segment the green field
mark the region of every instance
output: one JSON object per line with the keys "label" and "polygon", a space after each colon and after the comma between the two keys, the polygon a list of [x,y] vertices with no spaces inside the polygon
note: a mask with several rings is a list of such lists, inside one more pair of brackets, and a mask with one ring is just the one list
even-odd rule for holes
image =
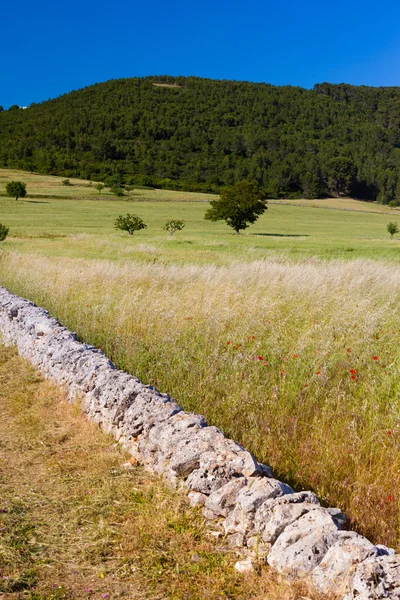
{"label": "green field", "polygon": [[[83,339],[101,347],[118,365],[177,398],[185,409],[200,412],[275,468],[275,473],[296,486],[313,488],[329,505],[339,504],[351,518],[352,525],[375,540],[399,547],[400,436],[400,274],[398,266],[400,240],[390,240],[386,227],[389,220],[396,220],[397,211],[360,202],[349,210],[349,201],[344,200],[344,211],[328,200],[325,209],[274,202],[260,220],[238,237],[224,224],[202,220],[207,205],[195,195],[180,202],[178,192],[163,192],[162,202],[155,202],[157,191],[139,190],[147,197],[118,200],[110,198],[81,199],[76,185],[76,198],[64,199],[62,183],[55,187],[53,178],[30,175],[23,178],[29,186],[28,178],[41,177],[41,194],[50,198],[19,201],[0,196],[0,221],[11,228],[0,261],[0,282],[16,293],[26,296],[48,309]],[[113,228],[114,218],[127,212],[137,213],[149,226],[132,237]],[[167,218],[185,219],[186,228],[172,237],[161,229]],[[22,176],[3,171],[1,181]]]}

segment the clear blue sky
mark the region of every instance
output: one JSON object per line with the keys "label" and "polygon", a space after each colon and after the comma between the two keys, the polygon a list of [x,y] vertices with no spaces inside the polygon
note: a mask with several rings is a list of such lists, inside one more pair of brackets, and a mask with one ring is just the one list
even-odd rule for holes
{"label": "clear blue sky", "polygon": [[1,66],[0,77],[0,104],[6,108],[12,104],[29,105],[93,83],[114,78],[164,74],[179,75],[195,75],[209,78],[263,81],[278,85],[287,84],[311,87],[318,82],[326,81],[379,86],[400,85],[400,0],[219,0],[116,0],[112,2],[87,0],[51,1],[14,0],[2,3],[0,45]]}

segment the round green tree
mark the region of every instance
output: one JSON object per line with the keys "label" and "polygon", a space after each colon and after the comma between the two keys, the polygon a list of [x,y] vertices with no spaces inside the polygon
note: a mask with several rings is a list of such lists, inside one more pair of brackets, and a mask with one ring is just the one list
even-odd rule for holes
{"label": "round green tree", "polygon": [[26,184],[22,182],[18,181],[12,181],[7,184],[6,188],[6,192],[9,197],[13,197],[17,200],[19,199],[17,198],[22,198],[26,197],[27,193],[26,188]]}
{"label": "round green tree", "polygon": [[397,222],[389,222],[387,225],[387,230],[389,233],[392,239],[394,235],[395,234],[399,232],[399,228],[398,227]]}
{"label": "round green tree", "polygon": [[185,226],[184,222],[183,220],[175,219],[171,219],[164,224],[163,229],[167,231],[172,235],[177,231],[182,231]]}
{"label": "round green tree", "polygon": [[95,186],[95,187],[97,190],[100,195],[101,193],[101,192],[105,186],[101,183],[97,183]]}
{"label": "round green tree", "polygon": [[204,218],[212,221],[225,220],[227,224],[235,230],[237,234],[255,222],[261,214],[267,210],[267,202],[256,183],[245,181],[241,181],[232,186],[227,187],[222,190],[220,195],[220,199],[211,201],[211,207],[206,212]]}
{"label": "round green tree", "polygon": [[122,215],[118,216],[115,222],[115,228],[123,231],[127,231],[131,236],[136,231],[147,228],[147,226],[140,217],[134,214],[127,213],[127,216]]}

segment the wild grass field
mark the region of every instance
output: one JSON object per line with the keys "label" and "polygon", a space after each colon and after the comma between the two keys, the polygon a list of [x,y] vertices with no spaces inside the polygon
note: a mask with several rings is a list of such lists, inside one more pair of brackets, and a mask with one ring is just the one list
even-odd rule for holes
{"label": "wild grass field", "polygon": [[[101,347],[120,366],[175,397],[185,409],[199,411],[273,467],[276,474],[298,488],[313,488],[328,505],[340,505],[351,519],[351,525],[375,541],[399,547],[400,430],[400,314],[400,241],[388,239],[386,214],[272,204],[262,218],[243,235],[234,235],[225,224],[203,221],[204,203],[145,202],[50,199],[41,205],[1,198],[0,220],[11,228],[0,261],[0,283],[45,307],[84,339]],[[135,211],[149,226],[131,237],[112,228],[116,215]],[[187,227],[172,238],[161,227],[166,218],[184,218]]]}

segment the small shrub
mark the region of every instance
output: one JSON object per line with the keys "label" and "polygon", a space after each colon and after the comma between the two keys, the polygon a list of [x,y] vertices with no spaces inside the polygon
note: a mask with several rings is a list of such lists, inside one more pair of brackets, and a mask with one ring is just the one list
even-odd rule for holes
{"label": "small shrub", "polygon": [[168,221],[164,224],[163,229],[167,231],[172,235],[177,231],[182,231],[185,226],[185,224],[183,220],[173,219]]}
{"label": "small shrub", "polygon": [[124,196],[124,190],[120,187],[114,186],[110,188],[110,189],[113,195],[120,197]]}
{"label": "small shrub", "polygon": [[115,222],[115,228],[124,231],[128,231],[129,235],[133,235],[134,231],[136,231],[147,228],[147,226],[140,217],[134,214],[127,213],[126,217],[122,215],[118,216]]}
{"label": "small shrub", "polygon": [[105,187],[104,184],[100,183],[97,183],[95,187],[99,194],[101,194],[101,192],[104,188]]}
{"label": "small shrub", "polygon": [[63,181],[62,179],[62,184],[65,186],[70,186],[72,185],[69,179],[64,179]]}
{"label": "small shrub", "polygon": [[7,184],[6,188],[6,192],[9,197],[14,197],[17,201],[19,197],[23,198],[26,197],[27,193],[26,188],[26,184],[22,182],[16,181],[12,181]]}
{"label": "small shrub", "polygon": [[389,233],[392,239],[394,235],[395,234],[399,232],[399,228],[398,227],[397,222],[389,222],[387,225],[387,230]]}
{"label": "small shrub", "polygon": [[5,240],[9,232],[9,228],[8,228],[4,225],[0,223],[0,242]]}

